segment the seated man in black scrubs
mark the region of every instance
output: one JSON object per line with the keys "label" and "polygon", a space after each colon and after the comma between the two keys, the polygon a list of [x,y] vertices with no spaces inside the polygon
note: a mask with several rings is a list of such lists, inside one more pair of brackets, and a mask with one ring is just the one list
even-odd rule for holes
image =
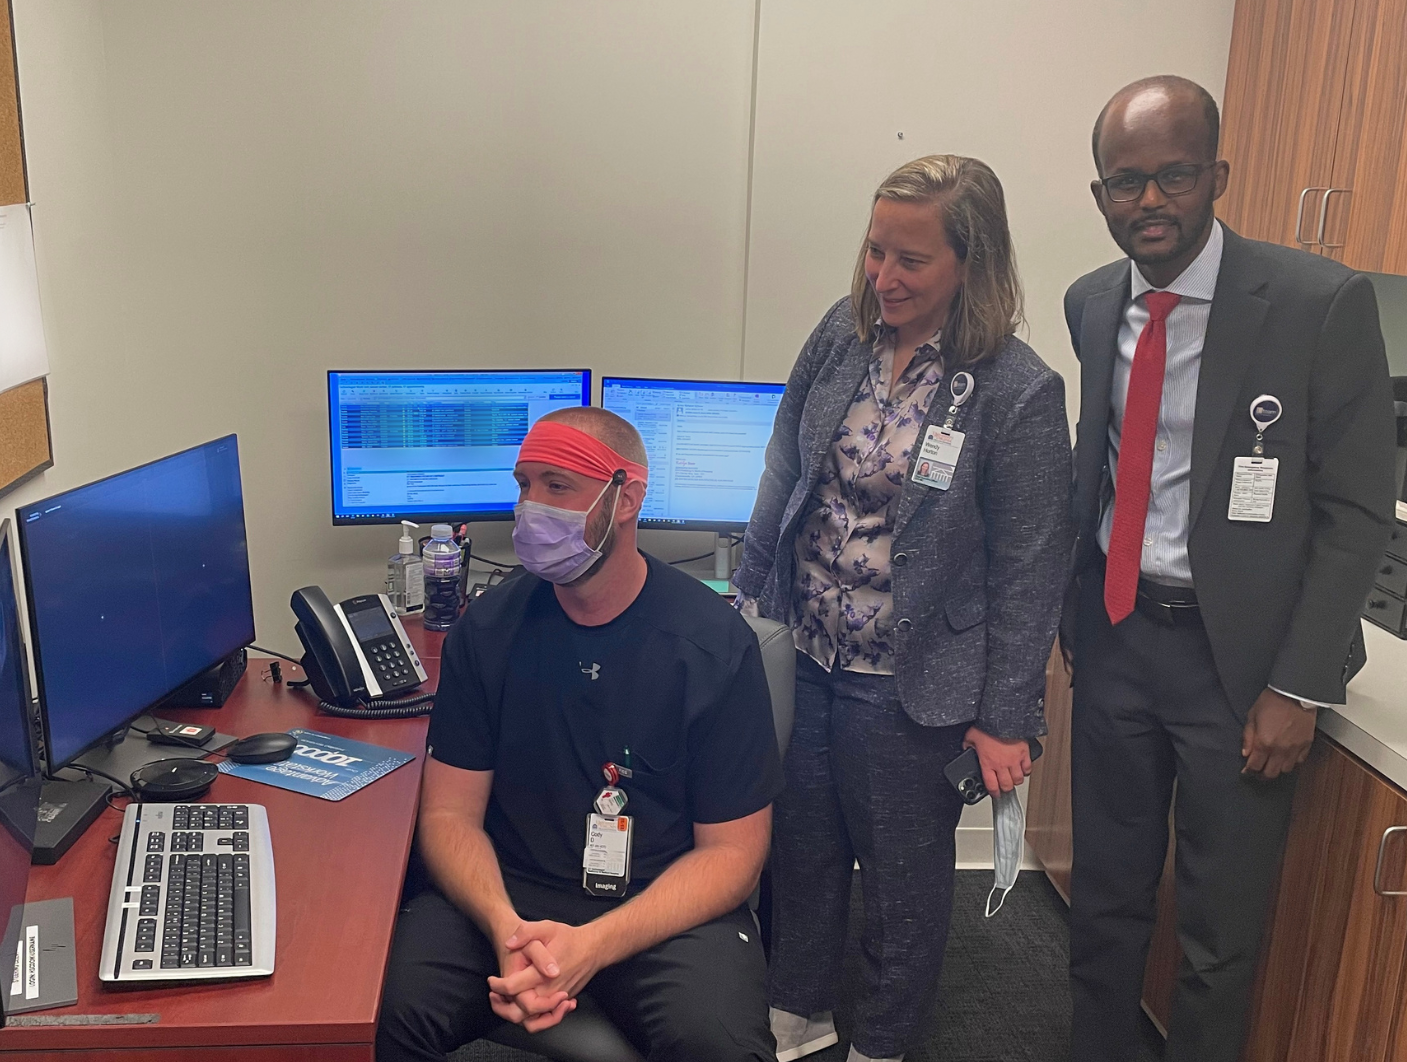
{"label": "seated man in black scrubs", "polygon": [[532,426],[513,473],[521,488],[513,542],[526,571],[473,601],[446,638],[423,784],[417,843],[434,886],[411,900],[400,913],[388,971],[377,1044],[377,1062],[437,1059],[508,1019],[536,1032],[560,1021],[584,990],[650,1060],[772,1060],[763,956],[746,902],[763,865],[770,838],[771,804],[782,783],[768,688],[757,641],[743,619],[710,588],[636,549],[636,524],[646,490],[645,450],[633,426],[603,409],[577,408],[550,414]]}

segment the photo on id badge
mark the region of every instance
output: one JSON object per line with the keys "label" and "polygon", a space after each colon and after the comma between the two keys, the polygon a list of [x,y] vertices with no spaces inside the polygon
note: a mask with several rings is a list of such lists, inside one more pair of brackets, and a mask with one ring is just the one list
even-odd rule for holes
{"label": "photo on id badge", "polygon": [[911,478],[915,483],[945,491],[950,488],[965,437],[963,433],[950,428],[933,425],[928,428],[920,448],[920,453]]}

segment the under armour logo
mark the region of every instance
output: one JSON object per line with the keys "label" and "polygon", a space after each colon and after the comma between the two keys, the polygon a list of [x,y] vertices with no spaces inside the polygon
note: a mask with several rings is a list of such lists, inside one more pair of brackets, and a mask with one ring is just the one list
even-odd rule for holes
{"label": "under armour logo", "polygon": [[583,666],[580,669],[583,674],[589,675],[592,681],[596,681],[599,677],[600,671],[600,664],[594,662],[588,667]]}

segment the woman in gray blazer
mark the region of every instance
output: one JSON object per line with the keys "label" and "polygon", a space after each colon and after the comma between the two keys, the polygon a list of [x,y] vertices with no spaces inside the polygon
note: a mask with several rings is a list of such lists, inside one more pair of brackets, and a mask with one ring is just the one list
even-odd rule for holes
{"label": "woman in gray blazer", "polygon": [[850,1060],[901,1058],[935,997],[949,922],[960,800],[942,770],[967,747],[976,747],[988,790],[1012,791],[1031,770],[1027,738],[1043,733],[1044,670],[1054,638],[1071,544],[1069,517],[1070,449],[1062,379],[1013,334],[1022,320],[1021,297],[1000,182],[985,163],[939,154],[903,165],[877,189],[850,296],[831,307],[801,351],[780,404],[736,582],[741,607],[792,625],[798,652],[796,722],[785,763],[787,789],[776,803],[772,864],[775,903],[770,1000],[780,1062],[789,1062],[837,1042],[831,1012],[841,969],[853,862],[858,859],[863,883],[862,990],[856,1004]]}

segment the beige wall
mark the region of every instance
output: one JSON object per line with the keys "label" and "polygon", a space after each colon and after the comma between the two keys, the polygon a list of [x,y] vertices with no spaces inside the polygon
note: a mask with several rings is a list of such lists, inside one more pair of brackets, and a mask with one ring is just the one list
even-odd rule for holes
{"label": "beige wall", "polygon": [[828,306],[847,292],[874,188],[895,166],[926,153],[947,152],[975,156],[990,164],[1003,182],[1027,298],[1030,344],[1065,377],[1073,415],[1078,377],[1061,310],[1064,289],[1080,274],[1118,256],[1087,189],[1094,174],[1089,145],[1092,123],[1106,99],[1124,83],[1155,73],[1176,73],[1199,81],[1220,100],[1224,85],[1233,9],[1233,0],[1183,0],[1175,12],[1138,0],[995,0],[962,3],[919,0],[763,0],[760,24],[755,153],[745,347],[747,372],[783,380],[802,343]]}
{"label": "beige wall", "polygon": [[[1180,71],[1221,92],[1233,0],[1186,0],[1173,20],[1141,0],[938,2],[931,0],[498,0],[249,0],[223,4],[165,0],[13,0],[42,297],[51,351],[55,468],[0,503],[1,510],[234,430],[241,440],[259,639],[293,649],[288,593],[314,581],[338,598],[379,585],[393,530],[330,527],[323,375],[327,367],[585,365],[600,371],[781,379],[822,309],[846,290],[872,187],[893,165],[927,151],[951,150],[985,157],[1006,181],[1037,351],[1074,381],[1058,300],[1069,280],[1114,253],[1088,197],[1088,125],[1117,85],[1147,72]],[[701,551],[699,539],[657,533],[648,544],[674,555]],[[506,525],[480,525],[480,547],[506,557]]]}
{"label": "beige wall", "polygon": [[[332,0],[190,3],[185,0],[14,0],[16,33],[42,296],[51,351],[55,468],[0,504],[11,507],[228,432],[239,432],[259,638],[269,646],[294,649],[289,592],[319,582],[336,599],[379,586],[398,531],[330,527],[324,371],[331,367],[485,367],[586,365],[600,372],[737,375],[741,337],[754,0],[662,4],[647,0],[408,3]],[[487,525],[483,547],[506,556],[506,525]]]}

